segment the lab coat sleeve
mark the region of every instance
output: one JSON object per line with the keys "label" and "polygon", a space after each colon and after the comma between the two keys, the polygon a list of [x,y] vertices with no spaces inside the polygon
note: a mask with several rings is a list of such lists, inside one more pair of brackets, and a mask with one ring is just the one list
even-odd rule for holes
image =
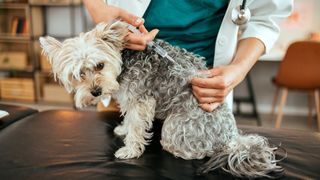
{"label": "lab coat sleeve", "polygon": [[293,7],[293,0],[252,0],[248,3],[248,7],[251,12],[251,18],[244,29],[240,36],[239,40],[247,38],[253,37],[257,38],[263,42],[265,47],[265,53],[269,52],[278,38],[280,32],[279,23],[291,14]]}

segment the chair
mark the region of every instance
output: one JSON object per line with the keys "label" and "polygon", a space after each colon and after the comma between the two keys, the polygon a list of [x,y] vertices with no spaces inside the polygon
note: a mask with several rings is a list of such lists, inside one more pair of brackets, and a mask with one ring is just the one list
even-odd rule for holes
{"label": "chair", "polygon": [[281,62],[277,74],[273,80],[273,82],[277,87],[272,106],[272,114],[274,114],[276,104],[278,99],[279,91],[281,91],[281,98],[278,110],[275,126],[276,128],[280,128],[282,120],[283,112],[283,108],[286,102],[288,90],[295,90],[304,91],[309,93],[309,124],[312,117],[312,108],[313,104],[312,99],[314,98],[315,102],[318,125],[318,131],[320,131],[320,104],[319,100],[320,82],[320,42],[304,41],[300,42],[296,42],[290,45],[283,60]]}

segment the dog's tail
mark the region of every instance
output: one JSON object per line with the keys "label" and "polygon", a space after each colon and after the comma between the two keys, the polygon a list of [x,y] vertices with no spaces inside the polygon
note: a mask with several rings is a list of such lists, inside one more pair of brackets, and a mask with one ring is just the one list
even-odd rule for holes
{"label": "dog's tail", "polygon": [[255,178],[262,177],[275,178],[281,176],[283,173],[283,168],[276,163],[282,160],[276,160],[275,151],[279,148],[275,147],[270,147],[267,139],[261,136],[257,135],[249,134],[251,135],[240,135],[233,139],[227,146],[227,147],[213,155],[210,160],[197,170],[201,173],[206,173],[212,171],[216,169],[221,168],[225,171],[233,175],[238,177]]}

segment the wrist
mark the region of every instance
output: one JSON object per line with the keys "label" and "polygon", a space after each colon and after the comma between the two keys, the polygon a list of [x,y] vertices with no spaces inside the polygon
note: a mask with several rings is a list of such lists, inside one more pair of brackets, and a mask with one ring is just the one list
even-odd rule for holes
{"label": "wrist", "polygon": [[252,66],[247,63],[244,61],[245,62],[241,61],[239,62],[232,62],[230,65],[234,67],[236,70],[234,71],[238,72],[238,74],[237,72],[238,76],[242,77],[243,80],[246,75],[250,70]]}
{"label": "wrist", "polygon": [[230,67],[228,71],[229,72],[230,84],[232,89],[242,82],[247,74],[249,70],[248,69],[246,65],[240,63],[236,63],[234,64],[230,64],[229,67]]}

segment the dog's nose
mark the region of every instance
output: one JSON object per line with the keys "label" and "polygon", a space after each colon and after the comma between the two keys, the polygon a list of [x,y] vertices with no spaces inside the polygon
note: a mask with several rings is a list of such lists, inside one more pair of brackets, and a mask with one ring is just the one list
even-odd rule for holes
{"label": "dog's nose", "polygon": [[94,88],[91,92],[91,94],[95,97],[97,97],[101,95],[102,94],[102,90],[101,87],[94,87]]}

